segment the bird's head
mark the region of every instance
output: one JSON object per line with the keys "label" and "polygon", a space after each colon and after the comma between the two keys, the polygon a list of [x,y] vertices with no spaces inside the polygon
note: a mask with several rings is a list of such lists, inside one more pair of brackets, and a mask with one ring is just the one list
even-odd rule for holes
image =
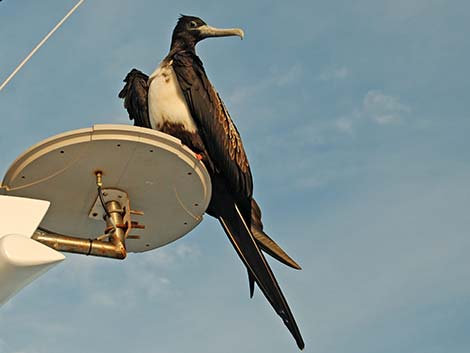
{"label": "bird's head", "polygon": [[172,39],[171,48],[179,47],[187,49],[194,48],[197,43],[202,40],[211,37],[238,36],[243,40],[244,34],[243,29],[235,28],[230,28],[226,29],[216,28],[208,25],[200,18],[191,16],[181,15],[173,32]]}

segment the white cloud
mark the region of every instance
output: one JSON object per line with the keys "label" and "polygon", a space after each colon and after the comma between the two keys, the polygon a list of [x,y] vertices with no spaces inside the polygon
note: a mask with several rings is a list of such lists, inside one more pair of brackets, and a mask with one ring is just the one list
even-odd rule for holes
{"label": "white cloud", "polygon": [[369,90],[365,95],[362,101],[362,105],[349,114],[336,119],[333,123],[334,128],[339,131],[344,133],[353,134],[354,128],[363,123],[372,122],[381,125],[390,125],[404,122],[406,117],[412,111],[410,107],[404,104],[397,98],[393,96],[384,94],[381,90]]}
{"label": "white cloud", "polygon": [[182,243],[184,244],[178,244],[176,248],[176,254],[180,257],[184,258],[191,257],[200,256],[201,254],[200,250],[197,248],[193,246],[189,246],[189,245]]}
{"label": "white cloud", "polygon": [[276,85],[280,86],[284,86],[293,83],[297,82],[300,78],[302,73],[302,69],[300,65],[299,64],[295,64],[286,71],[288,72],[275,74],[272,79]]}
{"label": "white cloud", "polygon": [[299,81],[302,76],[302,66],[299,64],[294,64],[286,71],[273,70],[267,77],[255,83],[240,87],[235,88],[232,94],[228,97],[228,101],[235,105],[244,103],[249,97],[258,97],[260,92],[268,90],[273,86],[282,87],[293,84]]}
{"label": "white cloud", "polygon": [[87,289],[92,304],[110,307],[115,307],[120,306],[124,302],[130,307],[137,305],[141,297],[152,300],[178,296],[178,290],[169,278],[172,270],[180,263],[185,263],[185,261],[197,259],[201,254],[200,249],[194,246],[189,245],[183,242],[179,244],[154,250],[151,254],[143,254],[133,255],[132,253],[126,261],[128,262],[121,272],[124,283],[132,283],[132,285],[116,290],[114,285],[102,286],[96,281],[91,281],[83,283]]}
{"label": "white cloud", "polygon": [[348,68],[344,66],[341,67],[332,69],[328,69],[322,72],[319,76],[320,80],[326,81],[335,80],[340,80],[345,79],[350,76],[350,72]]}
{"label": "white cloud", "polygon": [[343,132],[350,133],[352,133],[352,130],[353,120],[350,118],[343,117],[336,120],[335,125],[335,127],[339,130]]}
{"label": "white cloud", "polygon": [[366,116],[373,120],[375,122],[383,125],[401,122],[406,114],[408,114],[411,110],[409,107],[400,102],[398,98],[386,95],[378,90],[372,90],[367,92],[363,100],[363,110]]}

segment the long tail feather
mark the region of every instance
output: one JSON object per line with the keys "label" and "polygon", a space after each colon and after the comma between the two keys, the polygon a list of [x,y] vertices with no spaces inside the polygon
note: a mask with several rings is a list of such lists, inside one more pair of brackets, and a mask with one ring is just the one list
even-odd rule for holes
{"label": "long tail feather", "polygon": [[275,241],[270,238],[267,234],[253,226],[251,228],[252,233],[255,238],[257,242],[259,247],[265,252],[277,260],[294,269],[301,270],[300,265],[287,254]]}
{"label": "long tail feather", "polygon": [[276,312],[283,320],[285,324],[295,339],[300,350],[304,348],[304,343],[299,329],[292,314],[285,298],[266,260],[259,249],[255,240],[244,220],[236,204],[233,202],[218,210],[219,214],[218,218],[231,242],[253,278]]}
{"label": "long tail feather", "polygon": [[259,247],[264,251],[277,260],[292,268],[300,270],[301,269],[300,265],[289,256],[278,244],[263,231],[263,225],[261,219],[261,211],[256,201],[253,198],[251,204],[252,205],[251,218],[251,232],[255,238],[257,242]]}
{"label": "long tail feather", "polygon": [[249,288],[250,292],[250,298],[253,298],[255,287],[255,280],[253,276],[248,269]]}

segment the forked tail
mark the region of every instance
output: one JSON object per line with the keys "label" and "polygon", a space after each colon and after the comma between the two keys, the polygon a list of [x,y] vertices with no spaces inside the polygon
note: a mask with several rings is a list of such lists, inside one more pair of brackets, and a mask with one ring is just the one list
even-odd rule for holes
{"label": "forked tail", "polygon": [[295,339],[300,350],[304,348],[304,343],[301,334],[284,296],[265,258],[261,252],[253,236],[235,202],[230,203],[226,203],[224,208],[218,208],[219,213],[218,218],[233,245],[241,259],[247,268],[251,277],[257,284],[276,312],[283,320],[285,324]]}

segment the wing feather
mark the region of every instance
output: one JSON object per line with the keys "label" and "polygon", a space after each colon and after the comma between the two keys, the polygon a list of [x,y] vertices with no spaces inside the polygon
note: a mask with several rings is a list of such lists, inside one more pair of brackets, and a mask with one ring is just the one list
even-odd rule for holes
{"label": "wing feather", "polygon": [[127,75],[124,81],[126,83],[124,87],[120,92],[118,96],[124,99],[124,107],[128,112],[130,120],[134,120],[134,125],[142,127],[151,128],[148,110],[148,76],[137,69],[132,69]]}
{"label": "wing feather", "polygon": [[187,103],[206,147],[219,173],[223,175],[230,188],[235,194],[248,201],[246,207],[241,206],[248,212],[247,221],[251,222],[249,214],[251,210],[250,202],[253,191],[252,175],[239,133],[220,97],[206,76],[201,60],[193,52],[178,52],[173,57],[173,68],[176,74]]}

